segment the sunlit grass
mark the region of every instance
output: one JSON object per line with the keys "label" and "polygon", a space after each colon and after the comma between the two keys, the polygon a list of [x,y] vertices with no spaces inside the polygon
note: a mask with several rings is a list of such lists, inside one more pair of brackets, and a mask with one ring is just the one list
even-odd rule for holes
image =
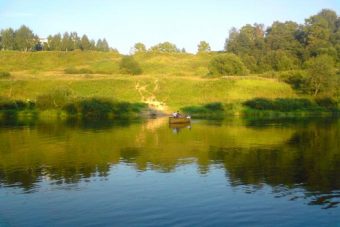
{"label": "sunlit grass", "polygon": [[[75,97],[101,97],[119,101],[136,102],[142,102],[148,99],[165,103],[169,112],[186,106],[199,105],[215,102],[220,102],[224,104],[233,104],[233,108],[239,109],[243,101],[259,97],[272,99],[279,98],[293,98],[297,96],[289,85],[274,79],[261,78],[253,75],[240,77],[232,76],[221,78],[209,78],[207,66],[213,54],[197,55],[180,53],[176,54],[139,54],[135,56],[143,71],[143,75],[136,76],[119,74],[119,63],[121,56],[115,53],[74,51],[70,52],[33,52],[25,53],[9,51],[1,51],[0,56],[0,70],[10,72],[12,77],[0,81],[0,96],[11,99],[36,100],[37,96],[47,94],[52,90],[59,87],[64,87],[71,90]],[[65,74],[65,69],[73,68],[76,74]],[[83,73],[83,69],[88,70],[91,74]]]}

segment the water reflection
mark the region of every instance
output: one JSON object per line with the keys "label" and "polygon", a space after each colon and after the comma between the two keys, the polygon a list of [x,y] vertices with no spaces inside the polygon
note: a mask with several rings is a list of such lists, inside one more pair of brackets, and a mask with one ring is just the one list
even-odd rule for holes
{"label": "water reflection", "polygon": [[0,128],[0,187],[18,187],[27,192],[39,191],[39,182],[45,181],[55,185],[76,184],[81,181],[109,177],[113,167],[124,163],[140,171],[175,172],[177,167],[193,163],[197,164],[199,174],[210,176],[211,168],[224,168],[227,182],[234,188],[242,188],[247,194],[260,190],[265,185],[271,186],[274,197],[286,197],[290,200],[306,199],[310,205],[320,205],[324,208],[336,207],[339,203],[340,177],[340,121],[336,119],[306,120],[297,120],[292,122],[278,121],[261,121],[236,119],[224,121],[196,121],[192,130],[190,126],[170,128],[166,119],[154,119],[146,122],[134,121],[98,122],[94,123],[84,121],[48,122],[13,123]]}
{"label": "water reflection", "polygon": [[174,134],[176,134],[180,133],[181,130],[186,130],[184,129],[191,130],[191,123],[182,123],[180,124],[169,124],[169,128],[171,129]]}

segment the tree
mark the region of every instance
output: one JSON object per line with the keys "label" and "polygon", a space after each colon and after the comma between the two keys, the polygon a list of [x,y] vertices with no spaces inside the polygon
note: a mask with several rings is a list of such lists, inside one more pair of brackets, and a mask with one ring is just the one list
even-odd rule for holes
{"label": "tree", "polygon": [[258,68],[263,72],[271,70],[278,71],[283,71],[296,69],[298,64],[297,63],[298,61],[296,57],[291,54],[287,51],[281,50],[277,50],[273,51],[269,51],[265,54],[261,60],[261,64],[265,63],[266,65],[261,65],[259,66],[264,66],[264,69]]}
{"label": "tree", "polygon": [[230,75],[244,75],[248,73],[248,70],[238,56],[234,54],[226,53],[228,54],[220,54],[214,57],[210,62],[208,67],[211,75],[219,76]]}
{"label": "tree", "polygon": [[162,43],[161,43],[151,47],[150,50],[151,52],[160,53],[179,53],[180,51],[176,46],[176,45],[169,42],[164,42]]}
{"label": "tree", "polygon": [[34,37],[34,44],[32,48],[30,49],[33,51],[42,51],[44,48],[44,44],[42,42],[41,43],[39,38],[36,34]]}
{"label": "tree", "polygon": [[86,35],[84,34],[81,39],[81,44],[80,46],[81,50],[86,50],[84,51],[89,50],[91,49],[91,45],[90,41]]}
{"label": "tree", "polygon": [[61,51],[62,49],[62,38],[60,33],[57,34],[53,36],[49,35],[47,39],[48,39],[48,44],[49,50],[56,51]]}
{"label": "tree", "polygon": [[34,46],[35,42],[34,36],[33,32],[27,27],[28,26],[22,25],[19,29],[15,31],[15,45],[17,50],[23,51],[27,51],[29,50]]}
{"label": "tree", "polygon": [[109,51],[109,46],[105,38],[102,40],[103,39],[98,39],[96,46],[96,49],[99,51]]}
{"label": "tree", "polygon": [[65,32],[62,39],[61,44],[61,50],[66,51],[70,51],[74,50],[74,44],[69,33],[67,32]]}
{"label": "tree", "polygon": [[91,39],[90,44],[90,50],[97,50],[96,47],[96,43],[94,39]]}
{"label": "tree", "polygon": [[70,43],[72,43],[72,47],[71,49],[73,50],[82,48],[81,47],[81,41],[79,37],[78,36],[77,32],[71,32],[70,35]]}
{"label": "tree", "polygon": [[266,44],[267,48],[270,50],[284,50],[289,51],[292,53],[297,53],[298,50],[302,48],[302,46],[300,42],[296,39],[296,37],[299,31],[299,26],[296,22],[288,21],[283,23],[277,21],[272,24],[272,26],[267,29]]}
{"label": "tree", "polygon": [[197,53],[206,53],[211,51],[211,49],[209,43],[208,43],[205,41],[200,41],[200,43],[198,45],[198,49]]}
{"label": "tree", "polygon": [[317,96],[320,92],[328,90],[328,91],[332,91],[334,87],[334,82],[336,78],[335,76],[335,72],[334,61],[332,57],[326,55],[322,55],[320,56],[314,57],[307,61],[306,63],[306,67],[308,74],[308,86],[314,96]]}
{"label": "tree", "polygon": [[126,74],[138,75],[142,73],[142,70],[140,66],[136,60],[131,56],[124,56],[121,60],[119,65],[120,71],[121,73]]}
{"label": "tree", "polygon": [[333,48],[330,41],[333,33],[336,31],[337,25],[337,16],[335,12],[330,10],[323,10],[319,13],[305,20],[305,26],[304,28],[306,36],[306,42],[307,48],[310,54],[310,56],[314,57],[325,53],[329,54],[336,55],[336,51],[334,47]]}
{"label": "tree", "polygon": [[144,53],[146,52],[146,48],[144,44],[140,42],[139,42],[135,44],[133,48],[133,53]]}
{"label": "tree", "polygon": [[236,54],[243,54],[247,53],[249,54],[253,53],[253,55],[257,53],[255,52],[260,50],[260,51],[264,49],[264,25],[260,24],[254,24],[253,26],[249,24],[243,26],[239,32],[236,28],[232,28],[229,33],[229,37],[226,41],[225,46],[225,50],[232,52]]}
{"label": "tree", "polygon": [[12,28],[8,28],[8,29],[1,30],[0,37],[1,35],[1,43],[2,49],[7,50],[14,50],[15,48],[15,33],[13,29]]}
{"label": "tree", "polygon": [[110,48],[106,39],[104,38],[102,42],[102,51],[105,51],[106,52],[110,50]]}

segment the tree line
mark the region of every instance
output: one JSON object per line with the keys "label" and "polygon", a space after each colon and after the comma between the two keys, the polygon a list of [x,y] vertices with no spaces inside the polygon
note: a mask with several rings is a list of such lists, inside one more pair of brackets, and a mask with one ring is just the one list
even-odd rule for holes
{"label": "tree line", "polygon": [[282,22],[276,21],[266,29],[263,24],[256,24],[252,25],[248,24],[238,29],[232,28],[229,33],[229,37],[226,39],[224,51],[238,55],[242,61],[249,70],[253,73],[261,73],[269,71],[282,71],[298,69],[303,67],[304,63],[311,58],[323,55],[327,55],[335,62],[340,63],[340,19],[334,10],[323,9],[321,12],[306,19],[304,24],[299,24],[295,22],[291,21]]}
{"label": "tree line", "polygon": [[107,51],[113,50],[109,45],[105,38],[96,40],[89,39],[87,35],[78,36],[77,32],[65,32],[62,36],[60,33],[53,35],[49,35],[46,39],[42,39],[32,31],[28,26],[22,25],[19,29],[15,30],[11,28],[3,29],[0,32],[0,49],[3,50],[31,51],[63,51],[84,50]]}

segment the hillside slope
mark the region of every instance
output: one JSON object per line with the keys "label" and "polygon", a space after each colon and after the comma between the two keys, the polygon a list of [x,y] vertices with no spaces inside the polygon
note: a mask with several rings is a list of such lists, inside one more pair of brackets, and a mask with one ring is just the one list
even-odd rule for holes
{"label": "hillside slope", "polygon": [[[170,54],[154,55],[150,54],[134,56],[140,64],[144,73],[138,76],[124,75],[119,74],[119,61],[122,57],[114,53],[92,52],[35,52],[31,53],[11,52],[0,52],[0,71],[9,71],[12,76],[8,79],[0,79],[0,96],[11,99],[27,99],[34,100],[40,95],[48,94],[56,90],[66,90],[76,97],[103,97],[116,100],[132,102],[145,102],[156,108],[166,112],[175,110],[184,106],[202,104],[210,102],[239,103],[256,97],[275,98],[286,98],[297,97],[289,85],[273,79],[267,79],[255,76],[212,78],[206,76],[208,63],[211,55]],[[92,69],[92,74],[65,74],[64,70],[70,67]]]}

